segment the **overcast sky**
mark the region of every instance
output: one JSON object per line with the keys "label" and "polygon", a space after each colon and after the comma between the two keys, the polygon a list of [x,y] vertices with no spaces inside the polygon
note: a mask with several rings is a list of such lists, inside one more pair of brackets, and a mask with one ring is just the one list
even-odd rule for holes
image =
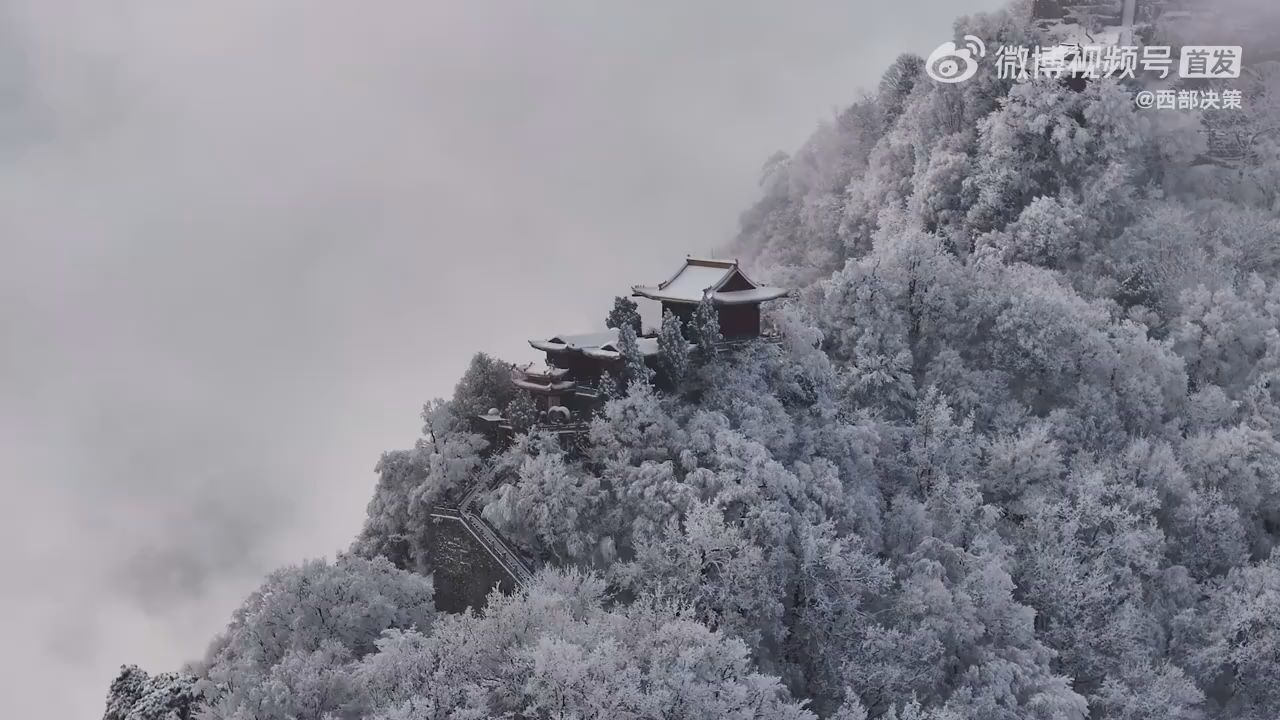
{"label": "overcast sky", "polygon": [[268,568],[344,549],[360,527],[379,452],[413,443],[422,402],[448,393],[474,351],[531,360],[527,337],[595,329],[615,293],[668,276],[683,255],[722,245],[755,195],[759,167],[774,150],[795,148],[818,122],[874,84],[884,66],[902,51],[927,52],[947,38],[955,15],[1002,4],[1001,0],[630,2],[424,2],[420,0],[0,0],[0,539],[9,554],[0,596],[6,646],[0,658],[0,717],[63,720],[100,717],[107,682],[122,661],[160,672],[195,658]]}

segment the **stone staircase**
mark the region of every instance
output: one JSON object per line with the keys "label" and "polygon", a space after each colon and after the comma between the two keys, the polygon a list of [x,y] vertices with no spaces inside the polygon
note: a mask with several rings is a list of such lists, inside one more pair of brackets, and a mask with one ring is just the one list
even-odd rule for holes
{"label": "stone staircase", "polygon": [[503,539],[497,531],[479,515],[476,500],[480,494],[494,488],[499,478],[494,473],[486,473],[454,504],[444,504],[433,506],[431,513],[433,517],[443,520],[458,522],[475,541],[508,576],[516,589],[523,589],[531,582],[533,574],[532,566]]}

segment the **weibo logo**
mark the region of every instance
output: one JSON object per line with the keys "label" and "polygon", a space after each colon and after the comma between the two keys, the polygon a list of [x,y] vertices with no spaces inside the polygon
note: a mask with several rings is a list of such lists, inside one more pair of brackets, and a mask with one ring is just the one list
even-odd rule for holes
{"label": "weibo logo", "polygon": [[978,59],[986,56],[986,46],[980,38],[972,35],[965,35],[963,47],[958,47],[955,42],[946,42],[934,50],[927,60],[925,69],[930,78],[940,83],[955,84],[969,80],[976,75],[978,68]]}

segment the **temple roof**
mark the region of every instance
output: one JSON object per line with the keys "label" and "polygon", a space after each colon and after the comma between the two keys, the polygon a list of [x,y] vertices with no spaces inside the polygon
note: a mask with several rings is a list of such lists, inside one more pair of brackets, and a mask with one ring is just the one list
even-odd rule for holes
{"label": "temple roof", "polygon": [[[617,342],[609,342],[597,348],[591,348],[584,350],[584,355],[595,359],[606,360],[614,360],[622,357]],[[648,357],[659,354],[658,338],[637,338],[637,347],[642,356]]]}
{"label": "temple roof", "polygon": [[530,340],[529,344],[536,349],[549,352],[564,351],[582,351],[588,349],[593,349],[612,342],[616,342],[618,336],[616,328],[605,331],[573,335],[565,334],[557,335],[545,340]]}
{"label": "temple roof", "polygon": [[[573,335],[558,335],[546,340],[530,340],[529,344],[536,349],[550,352],[565,351],[580,352],[587,357],[600,360],[610,360],[619,358],[618,341],[618,332],[615,328],[603,332]],[[639,337],[636,345],[644,357],[658,354],[658,343],[656,337]],[[562,375],[555,375],[556,379]]]}
{"label": "temple roof", "polygon": [[564,368],[550,367],[543,364],[530,362],[530,363],[515,368],[516,373],[522,376],[526,379],[549,380],[554,380],[562,378],[568,374],[569,370]]}
{"label": "temple roof", "polygon": [[666,302],[696,304],[708,296],[715,305],[756,304],[786,296],[789,291],[785,289],[760,285],[745,275],[736,260],[722,260],[687,257],[684,265],[668,280],[656,286],[633,286],[633,295]]}
{"label": "temple roof", "polygon": [[518,387],[535,392],[544,393],[546,394],[564,392],[573,389],[576,383],[572,380],[560,381],[539,381],[527,379],[516,374],[512,379],[513,384]]}

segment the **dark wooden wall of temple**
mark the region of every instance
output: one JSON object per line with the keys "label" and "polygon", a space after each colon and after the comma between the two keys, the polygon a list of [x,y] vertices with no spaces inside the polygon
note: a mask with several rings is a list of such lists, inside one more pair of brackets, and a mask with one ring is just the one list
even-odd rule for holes
{"label": "dark wooden wall of temple", "polygon": [[606,369],[611,369],[611,363],[590,358],[578,352],[547,352],[546,357],[547,366],[569,369],[571,378],[578,382],[586,384],[594,384]]}
{"label": "dark wooden wall of temple", "polygon": [[[757,304],[719,306],[717,310],[721,332],[727,339],[739,339],[759,336],[760,330],[760,310]],[[664,313],[671,310],[687,329],[696,311],[696,305],[680,303],[663,303]]]}
{"label": "dark wooden wall of temple", "polygon": [[688,327],[689,324],[696,310],[696,305],[684,303],[677,303],[663,302],[662,305],[664,318],[667,311],[672,312],[681,322],[682,326]]}
{"label": "dark wooden wall of temple", "polygon": [[747,305],[739,305],[725,306],[718,308],[719,320],[721,332],[726,339],[740,339],[760,336],[760,310],[758,305],[749,304]]}

